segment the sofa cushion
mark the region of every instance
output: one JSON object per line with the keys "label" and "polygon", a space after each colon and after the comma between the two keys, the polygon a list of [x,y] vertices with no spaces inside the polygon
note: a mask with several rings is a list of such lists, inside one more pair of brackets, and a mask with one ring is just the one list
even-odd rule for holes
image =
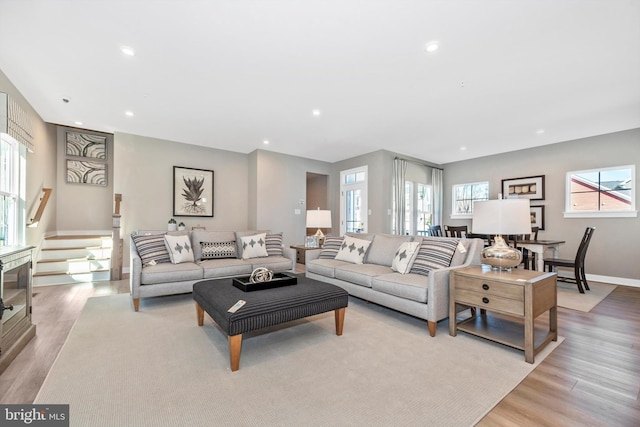
{"label": "sofa cushion", "polygon": [[161,263],[154,265],[149,265],[142,268],[140,283],[143,285],[149,285],[172,282],[178,282],[203,279],[203,270],[198,264],[191,262],[176,264],[169,263]]}
{"label": "sofa cushion", "polygon": [[164,236],[166,246],[172,263],[177,264],[185,262],[194,262],[194,257],[190,239],[188,235],[181,235],[177,236],[169,235]]}
{"label": "sofa cushion", "polygon": [[237,249],[235,240],[231,241],[223,242],[200,242],[201,250],[201,259],[204,260],[210,259],[237,258]]}
{"label": "sofa cushion", "polygon": [[143,265],[148,265],[151,263],[170,263],[171,261],[168,251],[166,247],[164,238],[165,234],[140,235],[131,235]]}
{"label": "sofa cushion", "polygon": [[203,270],[203,278],[208,279],[235,276],[251,275],[252,267],[250,262],[237,259],[225,258],[227,259],[217,259],[203,260],[200,264]]}
{"label": "sofa cushion", "polygon": [[261,267],[265,267],[275,272],[279,272],[293,269],[292,260],[283,256],[271,256],[271,255],[267,257],[250,259],[251,263],[252,271],[257,268]]}
{"label": "sofa cushion", "polygon": [[320,259],[335,259],[336,256],[345,238],[342,237],[326,236],[323,244],[322,249],[318,257]]}
{"label": "sofa cushion", "polygon": [[[201,242],[227,242],[236,241],[236,235],[234,231],[217,231],[195,230],[191,232],[192,246],[194,250],[194,257],[196,261],[202,260]],[[237,246],[236,248],[236,255],[237,253]]]}
{"label": "sofa cushion", "polygon": [[313,273],[332,278],[335,278],[335,269],[350,264],[346,262],[333,259],[319,259],[311,260],[306,262],[306,270]]}
{"label": "sofa cushion", "polygon": [[243,260],[260,257],[267,257],[268,253],[266,247],[266,233],[257,234],[241,237],[242,255]]}
{"label": "sofa cushion", "polygon": [[335,278],[338,279],[347,281],[351,283],[367,287],[371,287],[373,278],[377,276],[391,272],[390,267],[377,265],[378,264],[353,264],[349,263],[336,269],[335,270]]}
{"label": "sofa cushion", "polygon": [[415,273],[419,274],[428,275],[430,271],[441,268],[449,267],[453,256],[456,250],[459,239],[455,238],[425,237],[422,242],[415,260],[411,269],[411,273]]}
{"label": "sofa cushion", "polygon": [[376,234],[372,241],[366,256],[366,263],[377,264],[387,266],[391,266],[398,248],[402,243],[411,241],[411,236],[399,235]]}
{"label": "sofa cushion", "polygon": [[377,276],[372,279],[372,289],[384,293],[411,300],[423,303],[426,303],[428,299],[428,277],[420,274],[402,274],[394,272]]}
{"label": "sofa cushion", "polygon": [[345,261],[356,264],[362,264],[366,255],[368,249],[372,241],[359,239],[348,236],[345,236],[344,240],[337,254],[335,259]]}
{"label": "sofa cushion", "polygon": [[283,248],[282,244],[283,240],[283,233],[274,233],[272,234],[266,234],[265,241],[266,239],[266,247],[267,253],[269,257],[274,256],[283,256]]}
{"label": "sofa cushion", "polygon": [[393,271],[403,274],[409,273],[410,270],[417,255],[420,244],[419,242],[403,242],[397,250],[393,259],[391,267]]}

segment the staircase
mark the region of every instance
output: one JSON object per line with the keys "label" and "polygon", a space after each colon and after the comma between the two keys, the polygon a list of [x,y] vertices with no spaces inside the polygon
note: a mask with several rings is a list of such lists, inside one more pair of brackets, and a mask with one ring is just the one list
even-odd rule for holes
{"label": "staircase", "polygon": [[43,286],[83,282],[104,281],[110,280],[110,274],[112,243],[111,233],[84,235],[58,235],[45,238],[38,259],[35,263],[33,278],[33,286]]}

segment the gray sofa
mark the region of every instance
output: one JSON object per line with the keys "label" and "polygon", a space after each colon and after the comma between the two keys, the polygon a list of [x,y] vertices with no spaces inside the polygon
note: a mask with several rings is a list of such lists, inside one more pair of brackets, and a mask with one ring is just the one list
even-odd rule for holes
{"label": "gray sofa", "polygon": [[[191,232],[140,231],[131,235],[130,242],[130,289],[135,311],[139,311],[139,299],[141,298],[192,292],[193,284],[204,279],[214,279],[243,276],[249,276],[255,268],[266,267],[274,272],[295,271],[296,261],[296,251],[282,245],[282,233],[271,233],[267,231],[211,231],[195,230]],[[173,263],[166,248],[164,248],[164,235],[175,236],[187,236],[193,252],[193,261]],[[267,256],[242,259],[243,250],[241,238],[261,233],[267,234]]]}
{"label": "gray sofa", "polygon": [[[323,250],[310,250],[306,252],[306,277],[340,286],[356,297],[423,319],[427,320],[430,336],[435,336],[438,321],[449,317],[449,275],[452,270],[480,264],[480,255],[485,243],[480,239],[457,239],[434,237],[420,237],[378,234],[354,234],[350,236],[370,241],[363,263],[359,264],[331,258],[331,252],[321,257]],[[391,266],[401,244],[408,241],[420,242],[420,260],[432,256],[426,252],[443,243],[454,245],[455,250],[448,266],[445,258],[444,265],[427,272],[417,272],[417,259],[410,271],[405,274],[392,270]]]}

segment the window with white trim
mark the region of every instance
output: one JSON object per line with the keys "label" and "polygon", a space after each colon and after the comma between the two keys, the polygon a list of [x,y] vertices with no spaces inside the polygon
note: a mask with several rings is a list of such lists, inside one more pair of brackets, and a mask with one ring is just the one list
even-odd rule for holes
{"label": "window with white trim", "polygon": [[0,136],[0,246],[11,245],[16,245],[22,243],[24,239],[24,225],[23,214],[20,213],[24,211],[24,197],[21,197],[24,187],[24,161],[26,154],[26,149],[13,138],[3,132]]}
{"label": "window with white trim", "polygon": [[566,177],[565,217],[624,217],[637,216],[635,197],[635,165],[628,165],[605,168],[567,172]]}
{"label": "window with white trim", "polygon": [[429,227],[432,223],[432,187],[421,183],[410,181],[405,181],[405,229],[408,235],[427,235]]}
{"label": "window with white trim", "polygon": [[476,182],[474,183],[469,183],[453,185],[452,188],[452,209],[451,218],[457,218],[461,219],[468,218],[472,218],[473,212],[473,203],[476,201],[489,199],[489,182]]}

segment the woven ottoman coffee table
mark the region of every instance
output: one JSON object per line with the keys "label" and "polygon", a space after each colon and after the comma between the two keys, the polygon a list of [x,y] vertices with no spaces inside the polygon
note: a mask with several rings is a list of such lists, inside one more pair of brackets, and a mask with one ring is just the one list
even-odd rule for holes
{"label": "woven ottoman coffee table", "polygon": [[[239,367],[243,333],[257,330],[330,311],[335,311],[336,336],[342,335],[345,311],[348,304],[348,292],[337,286],[298,276],[296,285],[246,292],[233,286],[232,279],[203,280],[193,285],[193,296],[196,307],[198,325],[203,326],[205,312],[219,325],[228,336],[231,371],[237,371]],[[246,304],[233,313],[227,311],[240,300],[245,300]]]}

